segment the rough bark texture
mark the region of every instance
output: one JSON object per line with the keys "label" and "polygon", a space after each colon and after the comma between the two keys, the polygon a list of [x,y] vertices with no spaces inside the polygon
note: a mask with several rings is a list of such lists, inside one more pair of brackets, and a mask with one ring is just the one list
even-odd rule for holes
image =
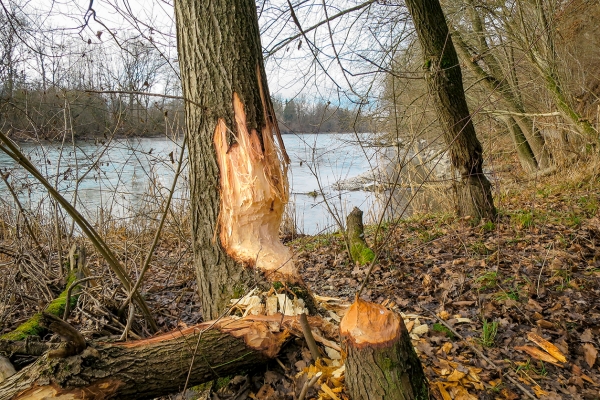
{"label": "rough bark texture", "polygon": [[[81,354],[64,358],[52,358],[47,354],[0,384],[0,400],[17,399],[43,399],[50,398],[95,400],[100,399],[146,399],[181,391],[185,385],[189,375],[188,387],[242,371],[275,356],[288,336],[287,331],[274,333],[269,330],[269,322],[253,319],[234,320],[227,318],[217,322],[209,322],[149,339],[131,342],[110,344],[97,344],[87,347]],[[274,315],[280,322],[284,317]]]}
{"label": "rough bark texture", "polygon": [[462,216],[470,216],[476,221],[482,218],[495,219],[496,213],[491,192],[491,185],[483,173],[482,147],[476,135],[465,99],[461,70],[444,15],[438,0],[407,0],[406,4],[412,17],[423,52],[429,91],[433,98],[443,131],[445,141],[449,147],[450,157],[453,165],[461,175],[461,181],[456,184],[458,203],[458,213]]}
{"label": "rough bark texture", "polygon": [[[193,243],[198,282],[204,315],[215,318],[221,313],[230,299],[235,297],[257,278],[247,266],[269,273],[268,280],[274,280],[275,270],[287,280],[293,281],[296,275],[289,250],[278,242],[278,228],[287,198],[286,155],[277,127],[264,71],[255,2],[251,0],[181,0],[175,2],[178,47],[183,93],[186,99],[186,120],[189,146]],[[279,148],[274,144],[274,134],[278,140]]]}
{"label": "rough bark texture", "polygon": [[408,332],[400,316],[379,305],[357,299],[349,309],[340,324],[340,331],[343,347],[347,355],[346,362],[346,382],[349,393],[352,399],[391,400],[428,399],[428,386],[422,367],[411,343]]}
{"label": "rough bark texture", "polygon": [[346,223],[348,239],[348,245],[351,257],[354,262],[358,262],[361,266],[370,262],[374,259],[374,253],[368,246],[364,238],[363,212],[355,206],[351,213],[347,216]]}

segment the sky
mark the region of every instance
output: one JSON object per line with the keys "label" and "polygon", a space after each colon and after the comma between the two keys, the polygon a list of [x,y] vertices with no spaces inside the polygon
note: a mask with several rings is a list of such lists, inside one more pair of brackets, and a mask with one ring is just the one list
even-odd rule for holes
{"label": "sky", "polygon": [[[398,28],[392,23],[389,27],[382,23],[392,21],[389,11],[397,8],[365,7],[336,19],[315,29],[281,47],[281,43],[300,32],[291,15],[287,0],[261,0],[257,4],[269,86],[272,94],[286,100],[301,97],[310,101],[326,101],[347,106],[375,102],[380,94],[383,80],[381,68],[389,64],[391,56],[387,49],[397,37]],[[46,26],[57,27],[62,32],[91,46],[102,46],[113,51],[119,51],[118,42],[129,35],[140,35],[153,42],[170,62],[177,62],[176,45],[172,0],[59,0],[53,1],[31,0],[26,4]],[[362,4],[364,0],[328,0],[325,8],[322,1],[296,0],[292,2],[298,21],[304,30],[344,10]]]}

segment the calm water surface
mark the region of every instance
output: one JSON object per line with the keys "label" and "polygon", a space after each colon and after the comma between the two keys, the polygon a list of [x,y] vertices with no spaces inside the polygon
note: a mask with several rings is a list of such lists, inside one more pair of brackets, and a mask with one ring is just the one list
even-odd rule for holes
{"label": "calm water surface", "polygon": [[[61,147],[61,143],[21,144],[22,150],[63,194],[70,201],[76,201],[77,210],[94,221],[109,214],[112,218],[129,218],[137,213],[155,209],[161,204],[170,189],[175,172],[180,146],[168,138],[136,138],[116,140],[106,146],[93,141],[79,141],[74,144],[66,143]],[[380,207],[374,193],[361,191],[345,192],[333,190],[332,185],[338,181],[356,176],[376,166],[382,157],[382,148],[361,147],[356,136],[352,134],[303,134],[282,136],[291,161],[289,172],[290,194],[289,214],[294,219],[298,231],[309,234],[338,229],[335,216],[342,222],[355,205],[365,211],[365,221],[373,221]],[[0,169],[12,171],[10,181],[19,194],[20,200],[26,208],[45,212],[50,210],[50,201],[45,190],[3,153],[0,153]],[[184,172],[178,181],[175,202],[184,202],[188,195],[189,182]],[[13,204],[5,185],[0,185],[1,200]]]}

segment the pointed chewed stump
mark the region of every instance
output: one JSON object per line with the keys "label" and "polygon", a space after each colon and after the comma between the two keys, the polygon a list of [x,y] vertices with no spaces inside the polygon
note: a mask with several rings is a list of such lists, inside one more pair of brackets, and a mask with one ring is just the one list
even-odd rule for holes
{"label": "pointed chewed stump", "polygon": [[342,347],[346,353],[346,382],[348,393],[352,399],[419,400],[428,399],[428,385],[422,367],[413,347],[407,330],[401,317],[397,314],[380,305],[368,302],[357,298],[342,320],[340,326],[340,333],[342,341]]}

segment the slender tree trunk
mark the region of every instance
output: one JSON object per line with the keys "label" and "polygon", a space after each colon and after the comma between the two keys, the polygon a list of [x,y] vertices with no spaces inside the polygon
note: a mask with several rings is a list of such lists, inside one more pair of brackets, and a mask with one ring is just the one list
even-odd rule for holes
{"label": "slender tree trunk", "polygon": [[288,199],[286,169],[287,159],[273,110],[264,69],[255,2],[251,0],[177,0],[175,5],[179,57],[183,90],[186,101],[187,139],[189,143],[193,244],[198,283],[204,314],[207,318],[218,316],[232,297],[239,296],[246,286],[251,286],[258,277],[251,269],[261,271],[271,280],[299,281],[289,250],[278,241],[278,231],[284,206]]}
{"label": "slender tree trunk", "polygon": [[[454,34],[458,50],[464,62],[483,82],[491,92],[499,96],[504,102],[508,110],[518,113],[526,113],[513,89],[502,75],[499,64],[491,54],[491,50],[487,46],[487,41],[481,40],[485,45],[484,49],[478,50],[478,55],[472,55],[468,46],[459,33],[455,29]],[[512,135],[516,145],[517,153],[523,167],[527,171],[548,167],[550,158],[543,138],[540,133],[534,130],[532,119],[522,116],[515,116],[505,121]],[[480,67],[475,60],[482,53],[486,54],[481,56],[488,67],[489,73]]]}
{"label": "slender tree trunk", "polygon": [[524,171],[529,173],[538,170],[538,164],[533,152],[526,137],[518,124],[513,117],[504,117],[503,119],[513,139],[515,146],[518,158]]}
{"label": "slender tree trunk", "polygon": [[476,135],[465,99],[461,70],[444,15],[438,0],[407,0],[406,4],[412,17],[423,52],[429,90],[434,99],[434,103],[442,126],[445,140],[449,148],[452,165],[460,172],[461,180],[456,185],[459,216],[470,216],[476,221],[482,218],[495,219],[496,213],[491,192],[491,185],[483,173],[482,147]]}

